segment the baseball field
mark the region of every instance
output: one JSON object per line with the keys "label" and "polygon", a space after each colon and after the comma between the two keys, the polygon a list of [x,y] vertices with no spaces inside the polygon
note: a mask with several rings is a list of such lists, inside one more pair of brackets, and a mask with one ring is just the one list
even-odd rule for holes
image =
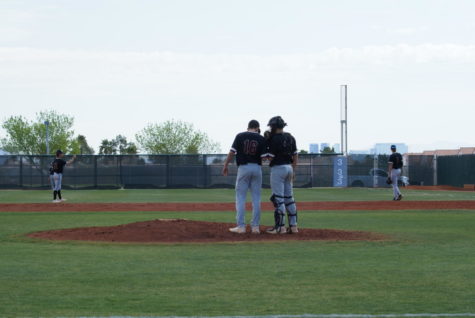
{"label": "baseball field", "polygon": [[[464,317],[475,316],[475,192],[406,190],[404,200],[392,203],[390,189],[296,189],[295,197],[302,208],[299,212],[299,226],[305,231],[337,230],[346,233],[365,233],[370,236],[349,240],[342,236],[297,240],[295,235],[268,241],[258,241],[248,234],[245,239],[192,242],[155,242],[151,239],[140,242],[115,242],[111,240],[45,239],[33,237],[40,232],[78,228],[96,227],[88,232],[98,235],[125,228],[127,224],[138,224],[139,234],[160,220],[201,221],[210,226],[219,222],[224,232],[227,223],[234,223],[234,190],[118,190],[64,191],[67,203],[50,204],[50,191],[0,191],[0,317],[211,316],[261,316],[290,315],[316,317]],[[262,225],[273,225],[273,214],[266,203],[262,218]],[[270,196],[270,191],[264,190],[263,198]]]}

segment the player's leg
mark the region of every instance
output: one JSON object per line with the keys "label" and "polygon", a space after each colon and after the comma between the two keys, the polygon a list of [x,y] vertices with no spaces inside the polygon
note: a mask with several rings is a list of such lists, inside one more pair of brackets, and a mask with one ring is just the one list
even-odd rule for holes
{"label": "player's leg", "polygon": [[261,212],[261,201],[262,179],[262,170],[261,166],[256,164],[257,165],[252,165],[253,173],[251,181],[251,192],[253,211],[251,224],[252,232],[256,234],[259,233],[259,229]]}
{"label": "player's leg", "polygon": [[274,216],[275,222],[275,226],[267,231],[268,233],[273,234],[282,234],[286,233],[285,224],[285,214],[284,191],[284,183],[286,176],[286,172],[284,166],[275,166],[271,168],[271,187],[273,195],[271,199],[274,205],[275,209]]}
{"label": "player's leg", "polygon": [[57,197],[57,193],[55,189],[55,187],[54,174],[50,174],[49,177],[50,182],[53,193],[53,201],[56,201]]}
{"label": "player's leg", "polygon": [[59,182],[60,182],[59,175],[58,173],[54,173],[52,176],[52,178],[54,186],[53,188],[54,192],[54,198],[53,202],[59,202],[59,200],[57,198],[58,193],[58,189],[60,189]]}
{"label": "player's leg", "polygon": [[287,177],[284,184],[284,199],[289,221],[290,233],[298,233],[297,222],[297,209],[295,201],[293,194],[293,169],[291,165],[287,166],[288,172]]}
{"label": "player's leg", "polygon": [[402,196],[400,190],[398,186],[398,182],[401,172],[401,170],[399,169],[393,169],[391,172],[391,178],[393,190],[394,200],[401,200],[402,198]]}
{"label": "player's leg", "polygon": [[231,232],[240,233],[244,233],[246,225],[245,222],[245,208],[247,192],[249,188],[250,182],[250,177],[249,170],[247,165],[242,165],[238,167],[238,171],[235,190],[236,190],[236,221],[237,227],[229,229]]}
{"label": "player's leg", "polygon": [[62,183],[62,175],[63,177],[62,173],[57,174],[59,175],[57,187],[58,188],[57,192],[58,196],[58,199],[62,201],[63,200],[62,197],[61,193]]}

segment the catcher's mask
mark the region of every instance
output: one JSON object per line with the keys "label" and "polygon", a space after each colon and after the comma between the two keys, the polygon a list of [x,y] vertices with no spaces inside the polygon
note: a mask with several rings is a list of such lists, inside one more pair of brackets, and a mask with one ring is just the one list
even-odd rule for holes
{"label": "catcher's mask", "polygon": [[281,116],[274,116],[276,117],[272,117],[269,121],[268,126],[275,129],[282,129],[287,125]]}

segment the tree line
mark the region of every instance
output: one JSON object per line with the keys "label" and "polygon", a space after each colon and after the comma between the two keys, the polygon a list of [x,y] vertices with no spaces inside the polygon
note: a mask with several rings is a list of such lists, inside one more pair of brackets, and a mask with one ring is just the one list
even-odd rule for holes
{"label": "tree line", "polygon": [[[0,148],[12,154],[37,155],[47,153],[46,132],[46,122],[48,127],[49,154],[53,155],[58,148],[67,153],[87,155],[95,154],[95,150],[88,143],[85,135],[76,135],[73,128],[74,124],[74,117],[59,113],[53,110],[47,110],[37,113],[34,120],[29,120],[22,116],[11,116],[3,121],[2,126],[6,135],[0,139]],[[149,124],[135,135],[136,142],[129,141],[126,137],[120,134],[110,139],[103,139],[98,150],[98,154],[105,155],[128,154],[136,154],[140,151],[149,154],[189,154],[220,153],[220,147],[218,143],[213,141],[207,134],[195,128],[191,123],[181,121],[170,120],[160,123],[153,123]]]}

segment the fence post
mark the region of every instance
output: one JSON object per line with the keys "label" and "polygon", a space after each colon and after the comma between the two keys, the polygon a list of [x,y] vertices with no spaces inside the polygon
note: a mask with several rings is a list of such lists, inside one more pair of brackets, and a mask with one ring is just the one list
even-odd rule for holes
{"label": "fence post", "polygon": [[165,155],[166,157],[166,181],[165,188],[169,188],[170,184],[170,155]]}
{"label": "fence post", "polygon": [[118,159],[119,169],[119,178],[120,188],[124,188],[123,176],[122,169],[122,155],[119,155],[119,161]]}
{"label": "fence post", "polygon": [[437,156],[438,155],[434,154],[433,161],[433,185],[436,186],[438,185],[437,172]]}
{"label": "fence post", "polygon": [[379,156],[376,154],[375,153],[373,160],[373,187],[376,188],[379,186],[378,181],[378,174],[377,174],[379,163]]}
{"label": "fence post", "polygon": [[207,155],[203,155],[203,163],[204,179],[204,183],[203,188],[208,188],[209,178],[210,180],[208,173],[207,159]]}
{"label": "fence post", "polygon": [[313,168],[314,160],[313,155],[309,154],[308,156],[310,156],[310,172],[311,181],[310,183],[312,189],[314,186],[314,166]]}
{"label": "fence post", "polygon": [[97,190],[98,184],[98,177],[97,172],[98,174],[97,164],[97,160],[98,156],[94,156],[93,159],[94,157],[94,188],[96,188]]}
{"label": "fence post", "polygon": [[20,160],[19,169],[19,184],[20,188],[23,188],[23,156],[19,156]]}

